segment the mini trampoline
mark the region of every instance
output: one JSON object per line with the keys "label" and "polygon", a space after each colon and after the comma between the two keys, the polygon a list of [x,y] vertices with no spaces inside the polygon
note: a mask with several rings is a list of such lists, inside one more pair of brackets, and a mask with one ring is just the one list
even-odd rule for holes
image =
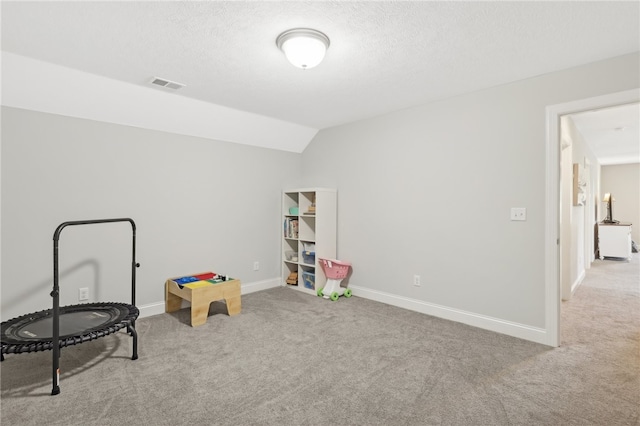
{"label": "mini trampoline", "polygon": [[[135,222],[129,218],[64,222],[54,231],[54,283],[51,295],[53,299],[53,308],[21,316],[1,323],[1,354],[4,361],[4,354],[17,354],[49,350],[53,350],[52,375],[53,384],[52,395],[60,394],[59,379],[59,368],[60,348],[79,344],[109,335],[125,328],[133,340],[133,349],[132,360],[137,359],[137,334],[135,330],[135,321],[140,313],[135,304],[135,285],[136,269],[140,265],[135,261],[136,233]],[[59,307],[59,297],[58,243],[61,232],[66,226],[116,222],[130,221],[133,235],[132,244],[131,284],[132,304],[107,302],[81,304]]]}

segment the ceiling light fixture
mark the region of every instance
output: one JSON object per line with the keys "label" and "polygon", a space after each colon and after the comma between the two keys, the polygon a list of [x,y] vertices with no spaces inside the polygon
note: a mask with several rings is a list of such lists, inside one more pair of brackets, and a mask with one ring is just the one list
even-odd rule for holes
{"label": "ceiling light fixture", "polygon": [[323,33],[313,29],[303,28],[289,29],[277,36],[276,43],[279,49],[283,51],[290,63],[299,68],[309,69],[318,65],[324,58],[326,51],[330,44],[329,38]]}

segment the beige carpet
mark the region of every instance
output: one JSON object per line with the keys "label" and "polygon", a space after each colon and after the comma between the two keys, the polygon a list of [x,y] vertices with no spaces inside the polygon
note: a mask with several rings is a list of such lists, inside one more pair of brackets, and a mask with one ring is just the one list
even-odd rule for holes
{"label": "beige carpet", "polygon": [[562,305],[562,347],[555,349],[355,297],[332,302],[281,287],[244,296],[242,314],[231,318],[222,313],[225,305],[214,304],[206,324],[197,328],[188,327],[188,310],[138,320],[140,359],[130,361],[130,338],[123,332],[61,351],[61,395],[51,396],[51,352],[7,356],[1,367],[1,425],[352,425],[640,425],[640,273],[637,253],[632,262],[596,261],[572,300]]}

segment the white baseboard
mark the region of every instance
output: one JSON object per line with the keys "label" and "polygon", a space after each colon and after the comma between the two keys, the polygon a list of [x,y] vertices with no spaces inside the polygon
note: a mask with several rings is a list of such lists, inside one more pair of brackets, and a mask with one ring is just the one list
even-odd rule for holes
{"label": "white baseboard", "polygon": [[241,294],[247,294],[259,291],[277,287],[282,286],[283,280],[279,277],[270,279],[241,285]]}
{"label": "white baseboard", "polygon": [[[350,285],[354,296],[365,298],[394,306],[461,323],[499,333],[543,344],[548,345],[547,333],[545,329],[525,325],[460,310],[418,300],[357,286]],[[282,279],[278,277],[270,279],[240,285],[242,295],[277,287],[282,286]],[[140,311],[140,318],[161,314],[165,312],[165,301],[144,305],[138,307]],[[189,306],[189,302],[183,301],[183,308]]]}
{"label": "white baseboard", "polygon": [[571,287],[571,294],[572,296],[581,284],[585,277],[585,276],[586,273],[584,269],[574,282]]}
{"label": "white baseboard", "polygon": [[545,329],[530,326],[460,310],[418,300],[395,295],[362,287],[350,285],[354,296],[361,297],[440,318],[462,323],[483,329],[543,344],[548,345],[548,337]]}
{"label": "white baseboard", "polygon": [[[282,281],[279,277],[270,279],[246,284],[241,282],[241,294],[243,295],[280,286]],[[140,313],[139,318],[143,318],[165,313],[165,301],[138,306]],[[189,302],[183,300],[181,307],[184,308],[191,306]]]}
{"label": "white baseboard", "polygon": [[143,318],[165,313],[165,301],[161,302],[158,302],[146,305],[138,306],[140,313],[139,318]]}

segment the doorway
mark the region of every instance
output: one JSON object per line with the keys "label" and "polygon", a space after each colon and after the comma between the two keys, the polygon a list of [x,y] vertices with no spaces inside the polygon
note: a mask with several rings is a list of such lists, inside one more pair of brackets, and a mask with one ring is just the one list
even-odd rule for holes
{"label": "doorway", "polygon": [[[592,173],[591,163],[597,164],[599,160],[592,151],[585,136],[574,122],[575,114],[560,116],[560,236],[560,277],[561,299],[565,301],[569,301],[584,278],[586,272],[595,258],[593,254],[594,248],[594,231],[597,221],[597,213],[592,216],[591,212],[597,205],[599,175],[597,166]],[[597,122],[599,112],[591,112],[593,121]]]}
{"label": "doorway", "polygon": [[564,181],[561,177],[562,146],[561,141],[561,117],[576,113],[632,103],[640,102],[640,90],[635,89],[602,96],[549,106],[546,110],[547,127],[546,150],[546,185],[545,234],[545,305],[546,343],[551,346],[560,346],[561,337],[560,330],[560,311],[562,298],[561,273],[563,246],[570,242],[563,240],[563,231],[560,226],[562,185]]}

